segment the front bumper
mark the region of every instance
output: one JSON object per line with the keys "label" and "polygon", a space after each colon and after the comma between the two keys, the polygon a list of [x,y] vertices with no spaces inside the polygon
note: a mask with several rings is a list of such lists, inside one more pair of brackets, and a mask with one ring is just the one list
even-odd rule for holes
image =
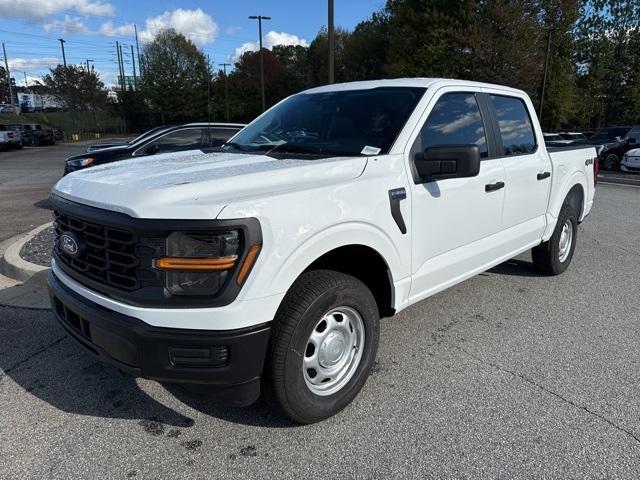
{"label": "front bumper", "polygon": [[270,331],[268,324],[234,330],[217,331],[180,329],[151,326],[138,319],[121,314],[92,302],[77,294],[61,283],[54,273],[50,272],[48,276],[49,294],[54,315],[70,336],[99,358],[133,375],[167,383],[184,385],[185,389],[203,393],[222,404],[241,406],[252,404],[260,395],[260,382]]}

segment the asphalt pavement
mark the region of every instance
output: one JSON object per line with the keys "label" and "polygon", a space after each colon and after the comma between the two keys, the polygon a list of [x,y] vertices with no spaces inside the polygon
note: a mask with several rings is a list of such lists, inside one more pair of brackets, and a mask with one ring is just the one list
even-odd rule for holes
{"label": "asphalt pavement", "polygon": [[637,478],[640,471],[640,349],[640,281],[640,187],[599,184],[593,212],[580,227],[576,252],[569,270],[559,277],[543,277],[533,270],[526,254],[428,299],[382,322],[378,361],[367,384],[353,404],[336,417],[312,426],[296,426],[284,420],[263,401],[246,409],[220,408],[192,399],[156,383],[121,375],[113,367],[100,363],[64,335],[48,311],[0,307],[0,479],[29,478],[257,478]]}
{"label": "asphalt pavement", "polygon": [[0,150],[0,204],[1,208],[0,223],[0,242],[16,235],[30,230],[35,227],[51,220],[51,213],[47,208],[47,202],[52,186],[62,176],[64,168],[64,161],[67,157],[84,152],[88,144],[97,141],[68,144],[57,144],[52,146],[26,147],[21,150]]}

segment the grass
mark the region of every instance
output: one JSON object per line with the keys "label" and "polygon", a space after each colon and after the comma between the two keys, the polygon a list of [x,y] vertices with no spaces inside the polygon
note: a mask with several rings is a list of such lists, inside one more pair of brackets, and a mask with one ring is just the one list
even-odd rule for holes
{"label": "grass", "polygon": [[77,124],[74,123],[70,112],[44,112],[40,113],[24,113],[19,115],[9,114],[0,114],[0,124],[17,123],[36,123],[59,129],[63,131],[65,135],[65,139],[74,140],[82,140],[90,138],[101,138],[96,134],[102,134],[107,133],[112,137],[114,133],[119,134],[125,134],[125,124],[121,119],[106,112],[96,112],[95,115],[91,112],[79,112],[77,115]]}

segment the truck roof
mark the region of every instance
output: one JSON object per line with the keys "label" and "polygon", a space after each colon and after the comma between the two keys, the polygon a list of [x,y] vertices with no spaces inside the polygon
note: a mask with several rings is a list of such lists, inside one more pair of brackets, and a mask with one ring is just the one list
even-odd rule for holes
{"label": "truck roof", "polygon": [[316,93],[351,90],[370,89],[380,87],[418,87],[427,88],[435,86],[452,86],[499,89],[521,94],[525,92],[521,90],[501,85],[463,80],[440,78],[398,78],[396,79],[390,79],[348,82],[321,86],[306,90],[301,93]]}

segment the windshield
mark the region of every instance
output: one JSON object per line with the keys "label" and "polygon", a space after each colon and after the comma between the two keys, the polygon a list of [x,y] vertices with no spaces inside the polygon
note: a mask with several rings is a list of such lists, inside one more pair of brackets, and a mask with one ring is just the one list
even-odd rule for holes
{"label": "windshield", "polygon": [[608,129],[603,129],[595,133],[591,138],[591,140],[606,140],[610,141],[612,140],[616,140],[616,137],[622,138],[626,135],[630,128],[606,128]]}
{"label": "windshield", "polygon": [[342,156],[373,155],[387,153],[424,92],[425,88],[401,87],[382,87],[371,89],[298,94],[290,97],[270,110],[239,133],[225,148],[243,151],[268,151],[305,153],[326,156],[337,155]]}
{"label": "windshield", "polygon": [[169,126],[159,126],[161,127],[156,127],[150,130],[143,133],[137,137],[132,140],[128,141],[128,145],[132,145],[136,143],[145,138],[167,129],[171,127]]}

